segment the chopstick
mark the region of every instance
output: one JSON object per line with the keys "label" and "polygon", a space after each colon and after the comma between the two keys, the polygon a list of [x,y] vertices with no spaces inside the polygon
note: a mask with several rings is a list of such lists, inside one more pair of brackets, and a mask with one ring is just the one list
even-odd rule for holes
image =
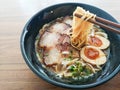
{"label": "chopstick", "polygon": [[115,27],[120,28],[120,24],[115,23],[110,21],[97,16],[96,19],[97,21],[102,22],[105,24],[114,26]]}
{"label": "chopstick", "polygon": [[[97,25],[98,25],[103,28],[116,33],[120,34],[120,30],[115,29],[118,28],[120,29],[120,24],[115,23],[111,21],[104,19],[100,17],[96,16],[95,19],[96,20],[89,19],[88,21]],[[75,15],[76,17],[81,18],[83,16],[76,13]]]}

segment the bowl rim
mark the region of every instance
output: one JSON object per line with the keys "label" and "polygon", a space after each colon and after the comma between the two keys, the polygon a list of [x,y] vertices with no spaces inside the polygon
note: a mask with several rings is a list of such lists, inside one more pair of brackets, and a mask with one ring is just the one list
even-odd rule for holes
{"label": "bowl rim", "polygon": [[118,72],[119,74],[120,69],[120,65],[118,66],[117,67],[109,76],[103,79],[98,82],[93,83],[84,85],[75,85],[67,84],[55,81],[55,80],[48,78],[47,78],[40,73],[31,63],[29,60],[29,58],[28,58],[26,53],[24,44],[25,40],[25,37],[27,33],[28,33],[27,28],[30,23],[40,12],[44,11],[49,8],[53,7],[57,7],[65,5],[80,5],[92,7],[98,9],[107,14],[114,20],[118,23],[118,21],[108,13],[105,11],[101,9],[96,7],[96,6],[91,5],[82,3],[76,3],[72,2],[70,3],[62,3],[51,5],[41,10],[32,16],[30,20],[28,20],[28,21],[24,27],[20,38],[20,47],[22,55],[26,63],[29,67],[36,75],[49,83],[50,83],[57,86],[65,88],[78,89],[82,89],[94,87],[102,84],[113,78]]}

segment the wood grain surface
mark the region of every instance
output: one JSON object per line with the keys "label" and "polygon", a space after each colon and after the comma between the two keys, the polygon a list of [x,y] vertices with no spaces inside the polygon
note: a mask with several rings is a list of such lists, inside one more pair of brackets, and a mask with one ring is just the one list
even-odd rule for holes
{"label": "wood grain surface", "polygon": [[[119,8],[120,0],[76,0],[32,0],[0,0],[0,90],[55,90],[67,90],[69,89],[64,89],[50,84],[37,77],[28,67],[24,61],[24,60],[21,54],[20,47],[20,36],[23,28],[25,24],[29,19],[32,16],[40,10],[46,7],[57,3],[70,2],[77,2],[90,4],[98,7],[108,12],[112,15],[119,21],[120,21],[120,10]],[[90,89],[86,89],[89,90],[120,90],[120,73],[118,73],[115,77],[106,83],[97,87]]]}

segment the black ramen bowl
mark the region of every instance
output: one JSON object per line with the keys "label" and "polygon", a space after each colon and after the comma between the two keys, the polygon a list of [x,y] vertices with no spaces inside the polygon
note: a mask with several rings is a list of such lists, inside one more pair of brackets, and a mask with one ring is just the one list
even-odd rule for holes
{"label": "black ramen bowl", "polygon": [[40,63],[36,55],[35,48],[35,39],[38,34],[40,29],[44,24],[48,23],[53,20],[59,17],[70,15],[72,15],[73,12],[77,6],[83,7],[84,9],[88,10],[96,15],[114,22],[117,22],[111,15],[104,11],[96,7],[90,5],[78,3],[65,3],[63,4],[59,4],[48,7],[42,10],[41,10],[30,19],[25,26],[22,33],[20,43],[22,54],[25,60],[25,61],[32,71],[39,77],[48,82],[57,86],[63,87],[65,88],[78,89],[94,87],[98,85],[102,84],[105,82],[106,82],[115,76],[120,70],[120,35],[119,35],[108,30],[105,30],[105,31],[108,35],[110,42],[111,42],[110,47],[110,55],[108,60],[105,66],[102,71],[102,73],[96,80],[96,81],[90,83],[86,83],[78,85],[69,84],[62,82],[57,81],[50,77],[46,72]]}

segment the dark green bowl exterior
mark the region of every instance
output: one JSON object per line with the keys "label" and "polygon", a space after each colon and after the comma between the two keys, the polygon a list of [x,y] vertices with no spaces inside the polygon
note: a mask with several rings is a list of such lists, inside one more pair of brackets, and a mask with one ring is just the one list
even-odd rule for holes
{"label": "dark green bowl exterior", "polygon": [[[106,19],[110,20],[114,22],[117,22],[111,15],[100,9],[90,5],[78,3],[62,3],[64,4],[59,4],[51,6],[42,10],[36,14],[29,20],[25,26],[21,36],[20,44],[21,48],[22,54],[27,64],[33,72],[39,76],[39,77],[48,82],[57,86],[63,87],[65,88],[78,89],[94,87],[98,85],[102,84],[107,81],[109,80],[117,74],[120,70],[120,57],[119,59],[120,53],[120,35],[114,33],[106,30],[105,31],[108,35],[109,39],[111,43],[110,48],[110,56],[108,61],[105,67],[104,68],[102,73],[100,77],[94,82],[88,84],[74,85],[64,83],[57,81],[54,80],[47,75],[45,70],[42,67],[36,56],[35,49],[35,39],[37,35],[38,34],[40,29],[44,24],[49,22],[57,18],[58,17],[69,15],[72,15],[73,12],[77,6],[83,7],[85,9],[90,11],[91,12],[96,14],[96,15]],[[53,11],[53,13],[50,12]]]}

